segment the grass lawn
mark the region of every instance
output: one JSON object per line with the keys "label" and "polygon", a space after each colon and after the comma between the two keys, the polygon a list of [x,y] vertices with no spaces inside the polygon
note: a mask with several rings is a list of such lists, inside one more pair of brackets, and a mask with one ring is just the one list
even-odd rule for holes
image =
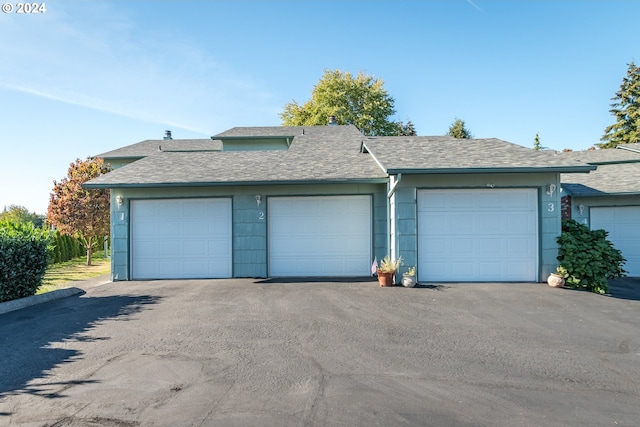
{"label": "grass lawn", "polygon": [[48,267],[42,283],[36,294],[41,294],[55,290],[74,286],[74,282],[110,273],[110,259],[104,257],[104,251],[98,251],[93,254],[92,261],[92,266],[86,266],[86,256],[74,259],[63,263],[53,264]]}

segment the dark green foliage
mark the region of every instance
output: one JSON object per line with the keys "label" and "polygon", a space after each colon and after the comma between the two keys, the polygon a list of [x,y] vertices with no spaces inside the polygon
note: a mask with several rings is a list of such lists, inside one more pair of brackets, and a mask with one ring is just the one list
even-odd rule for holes
{"label": "dark green foliage", "polygon": [[0,222],[0,302],[11,300],[34,295],[41,283],[47,268],[49,252],[48,248],[50,241],[48,231],[36,228],[30,223],[16,223],[8,221]]}
{"label": "dark green foliage", "polygon": [[599,148],[614,148],[620,144],[632,143],[636,143],[640,142],[640,67],[636,66],[633,61],[628,66],[627,74],[623,80],[620,89],[612,99],[610,112],[615,118],[615,123],[607,127],[604,134],[601,138],[602,143],[596,144]]}
{"label": "dark green foliage", "polygon": [[547,149],[547,147],[542,146],[540,140],[539,133],[536,133],[535,137],[534,138],[534,150],[538,151]]}
{"label": "dark green foliage", "polygon": [[463,120],[456,118],[454,122],[450,126],[447,135],[455,138],[462,139],[469,139],[473,138],[472,133],[467,129]]}
{"label": "dark green foliage", "polygon": [[64,235],[57,231],[52,234],[51,263],[58,263],[63,262],[83,256],[86,252],[86,250],[79,239],[68,235]]}
{"label": "dark green foliage", "polygon": [[606,238],[608,233],[604,230],[591,230],[586,226],[573,220],[563,220],[561,236],[557,240],[559,244],[559,254],[557,258],[560,263],[557,271],[565,278],[566,284],[576,289],[581,289],[603,294],[608,292],[608,280],[624,276],[626,272],[623,268],[625,260],[619,250]]}
{"label": "dark green foliage", "polygon": [[417,133],[413,124],[410,120],[405,125],[402,121],[398,121],[400,122],[397,122],[397,135],[400,136],[417,136]]}

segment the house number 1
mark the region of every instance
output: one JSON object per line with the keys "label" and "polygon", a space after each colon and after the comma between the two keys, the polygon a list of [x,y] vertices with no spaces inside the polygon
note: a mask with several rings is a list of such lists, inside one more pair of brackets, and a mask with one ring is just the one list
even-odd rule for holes
{"label": "house number 1", "polygon": [[555,208],[554,203],[548,203],[548,212],[554,212]]}
{"label": "house number 1", "polygon": [[258,214],[259,220],[264,220],[265,216],[265,215],[264,211],[259,211],[259,216]]}

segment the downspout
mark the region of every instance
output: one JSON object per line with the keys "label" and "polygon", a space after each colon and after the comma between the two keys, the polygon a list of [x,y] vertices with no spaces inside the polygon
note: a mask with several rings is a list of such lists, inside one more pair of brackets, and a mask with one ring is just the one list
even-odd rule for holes
{"label": "downspout", "polygon": [[397,259],[396,227],[396,218],[395,193],[402,178],[402,174],[398,173],[395,177],[391,176],[390,178],[393,182],[387,194],[388,200],[388,211],[389,249],[389,256],[393,259]]}

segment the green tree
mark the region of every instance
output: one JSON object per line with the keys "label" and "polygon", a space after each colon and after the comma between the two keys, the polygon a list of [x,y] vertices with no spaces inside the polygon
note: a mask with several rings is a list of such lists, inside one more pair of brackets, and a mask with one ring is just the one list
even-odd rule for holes
{"label": "green tree", "polygon": [[5,220],[20,223],[32,223],[36,228],[40,228],[43,224],[45,219],[45,215],[39,215],[35,213],[30,213],[26,207],[15,205],[10,205],[9,208],[5,207],[2,213],[0,213],[0,221]]}
{"label": "green tree", "polygon": [[402,121],[398,121],[400,122],[397,122],[397,130],[396,135],[401,136],[417,136],[417,133],[413,124],[410,120],[405,125]]}
{"label": "green tree", "polygon": [[462,139],[469,139],[474,138],[470,131],[466,127],[464,121],[458,118],[456,118],[454,122],[450,126],[447,135],[455,138]]}
{"label": "green tree", "polygon": [[628,66],[627,74],[624,78],[619,91],[616,92],[616,96],[611,98],[613,102],[609,111],[614,115],[616,122],[605,129],[604,134],[600,140],[605,142],[595,144],[600,148],[614,148],[620,144],[633,143],[640,142],[640,67],[636,66],[633,61]]}
{"label": "green tree", "polygon": [[534,138],[534,147],[533,145],[534,150],[538,151],[547,149],[547,147],[542,146],[540,140],[539,133],[536,133],[536,134]]}
{"label": "green tree", "polygon": [[325,70],[323,75],[312,91],[311,99],[302,105],[298,104],[295,100],[285,105],[284,110],[280,115],[283,126],[303,126],[326,125],[330,116],[334,116],[339,125],[355,125],[364,135],[398,135],[398,123],[389,119],[395,112],[394,106],[395,102],[383,87],[383,81],[360,72],[355,76],[349,72],[344,72],[337,70]]}
{"label": "green tree", "polygon": [[87,266],[91,265],[93,249],[102,241],[102,237],[109,233],[109,212],[110,202],[109,191],[104,189],[97,190],[93,189],[89,190],[82,187],[82,184],[107,172],[108,169],[102,158],[82,160],[78,159],[70,165],[67,176],[58,183],[54,181],[53,193],[51,193],[47,216],[47,220],[63,234],[73,235],[81,240],[87,250]]}

